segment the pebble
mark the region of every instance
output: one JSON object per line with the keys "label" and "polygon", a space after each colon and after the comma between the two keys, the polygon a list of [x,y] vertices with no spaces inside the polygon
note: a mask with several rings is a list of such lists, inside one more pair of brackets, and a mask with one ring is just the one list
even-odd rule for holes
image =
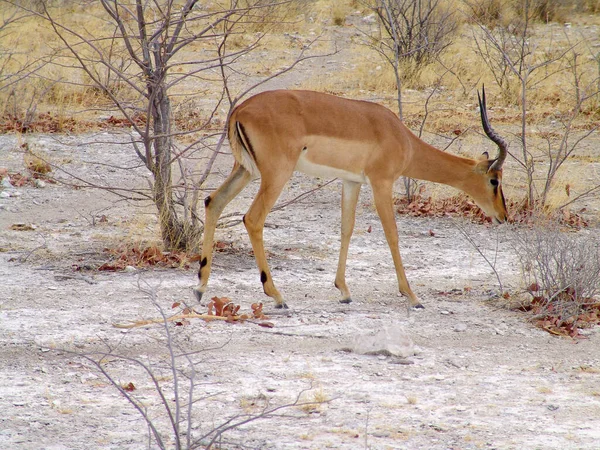
{"label": "pebble", "polygon": [[465,332],[467,329],[467,325],[464,323],[459,323],[454,326],[454,331],[457,332]]}
{"label": "pebble", "polygon": [[372,436],[379,438],[385,438],[390,437],[391,434],[389,432],[385,431],[376,431],[372,433]]}

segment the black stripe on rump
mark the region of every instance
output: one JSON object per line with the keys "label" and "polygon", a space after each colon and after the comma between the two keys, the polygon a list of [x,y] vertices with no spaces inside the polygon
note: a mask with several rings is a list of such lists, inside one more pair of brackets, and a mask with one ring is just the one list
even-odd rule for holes
{"label": "black stripe on rump", "polygon": [[236,127],[237,127],[241,142],[244,147],[251,155],[254,161],[256,161],[256,155],[253,148],[251,143],[243,126],[240,122],[236,122]]}

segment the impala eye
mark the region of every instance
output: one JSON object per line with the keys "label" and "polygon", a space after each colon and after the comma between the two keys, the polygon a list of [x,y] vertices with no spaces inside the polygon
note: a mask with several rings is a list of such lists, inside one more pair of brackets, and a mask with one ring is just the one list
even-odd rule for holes
{"label": "impala eye", "polygon": [[490,182],[492,186],[497,187],[499,185],[499,181],[496,179],[491,179]]}

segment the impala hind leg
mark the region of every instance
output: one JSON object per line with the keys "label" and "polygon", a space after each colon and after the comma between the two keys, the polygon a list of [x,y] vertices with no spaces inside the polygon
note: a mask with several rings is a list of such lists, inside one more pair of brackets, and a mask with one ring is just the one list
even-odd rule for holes
{"label": "impala hind leg", "polygon": [[412,308],[424,308],[411,289],[405,274],[399,250],[398,235],[394,209],[393,205],[392,190],[393,183],[385,182],[383,183],[372,184],[374,199],[377,211],[381,221],[384,231],[392,256],[395,268],[400,292],[407,297]]}
{"label": "impala hind leg", "polygon": [[246,228],[251,242],[259,272],[262,285],[265,294],[274,299],[277,308],[287,308],[283,298],[275,286],[273,281],[265,254],[263,236],[264,224],[267,216],[280,194],[285,184],[289,179],[292,173],[281,170],[280,172],[269,174],[276,176],[273,178],[268,178],[263,174],[260,188],[252,204],[244,217],[244,224]]}
{"label": "impala hind leg", "polygon": [[354,229],[355,221],[356,207],[361,187],[360,183],[344,180],[342,191],[342,199],[341,238],[340,251],[337,270],[335,280],[335,285],[340,291],[342,296],[341,303],[349,303],[352,301],[350,292],[346,284],[345,277],[346,264],[350,240]]}
{"label": "impala hind leg", "polygon": [[211,272],[214,235],[217,222],[224,209],[243,189],[251,180],[251,174],[236,162],[231,173],[219,188],[205,199],[205,224],[199,273],[198,271],[199,284],[194,290],[195,295],[200,303],[203,295],[206,290],[209,277]]}

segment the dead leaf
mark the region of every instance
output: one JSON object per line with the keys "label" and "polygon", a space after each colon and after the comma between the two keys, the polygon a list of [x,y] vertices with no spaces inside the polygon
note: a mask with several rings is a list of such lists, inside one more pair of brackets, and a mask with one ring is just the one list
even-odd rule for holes
{"label": "dead leaf", "polygon": [[135,385],[131,382],[127,383],[129,384],[123,385],[121,386],[123,390],[127,391],[128,392],[132,392],[136,390],[136,389]]}
{"label": "dead leaf", "polygon": [[16,231],[32,231],[36,229],[35,225],[26,224],[22,223],[17,223],[12,225],[11,225],[10,229]]}

